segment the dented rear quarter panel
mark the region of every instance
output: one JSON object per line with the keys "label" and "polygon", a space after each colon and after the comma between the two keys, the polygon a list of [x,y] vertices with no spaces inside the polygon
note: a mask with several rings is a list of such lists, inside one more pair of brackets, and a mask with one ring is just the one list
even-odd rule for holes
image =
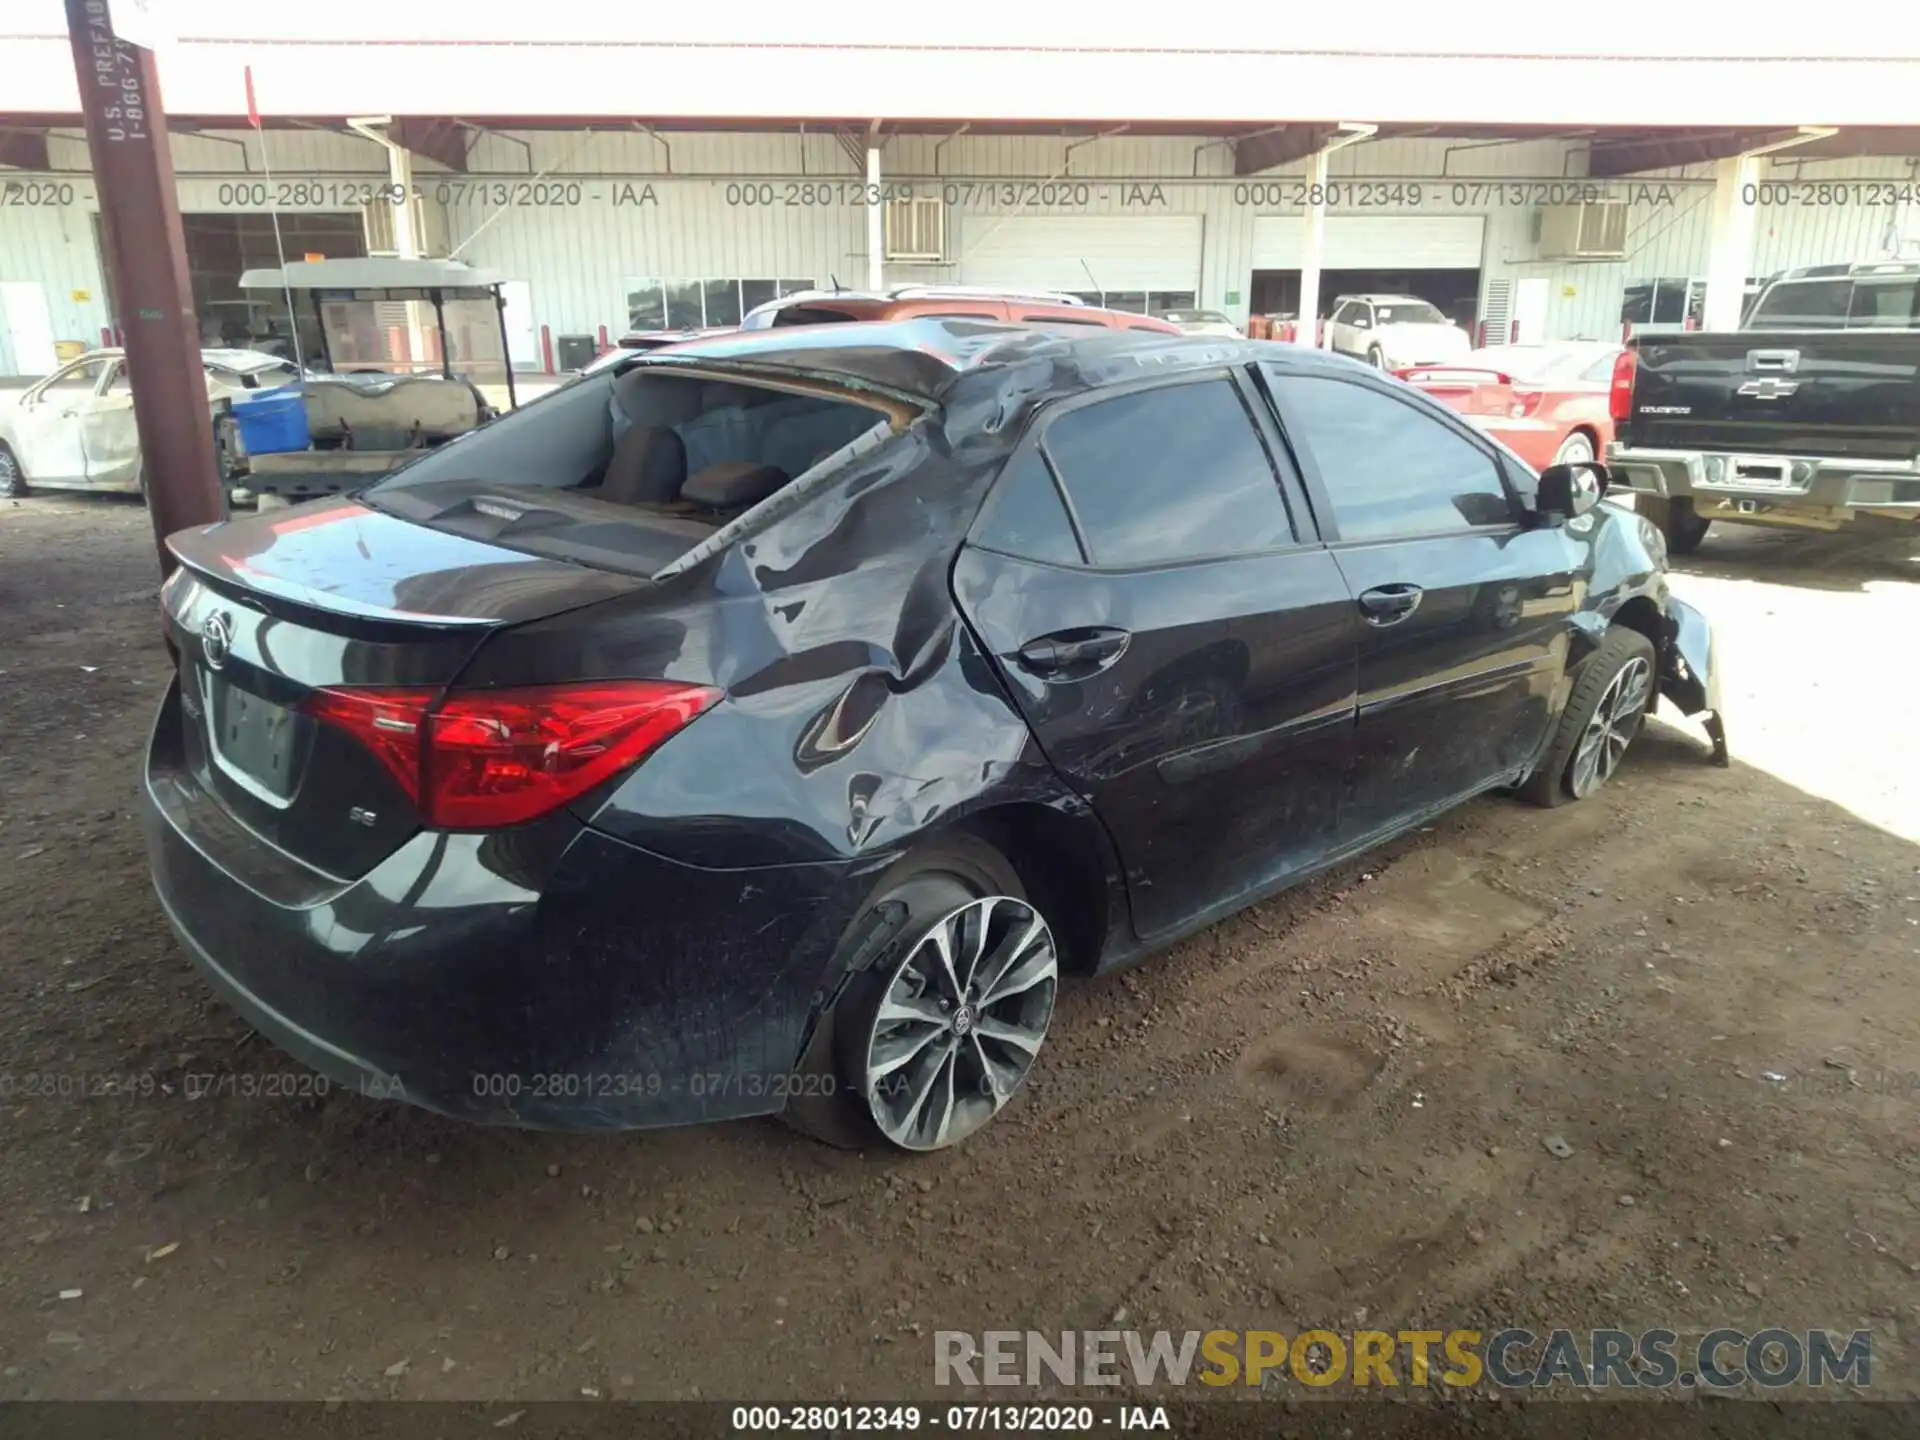
{"label": "dented rear quarter panel", "polygon": [[[950,574],[954,558],[1023,417],[1021,384],[993,386],[993,398],[929,416],[824,481],[806,500],[721,552],[641,593],[505,632],[487,645],[462,684],[521,683],[530,672],[580,677],[645,675],[719,686],[726,699],[670,741],[672,764],[644,764],[579,813],[598,830],[678,863],[719,870],[804,865],[838,873],[830,909],[852,911],[880,872],[917,840],[984,810],[1015,804],[1043,805],[1098,828],[1087,806],[1051,769],[952,600]],[[836,932],[795,964],[824,967]]]}

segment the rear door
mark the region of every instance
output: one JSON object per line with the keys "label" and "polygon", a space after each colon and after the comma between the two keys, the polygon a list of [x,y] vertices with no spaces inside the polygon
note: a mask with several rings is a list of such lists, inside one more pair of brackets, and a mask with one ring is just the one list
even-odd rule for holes
{"label": "rear door", "polygon": [[130,488],[136,483],[139,465],[139,445],[134,413],[131,380],[125,360],[114,360],[100,393],[80,403],[79,421],[89,487],[113,489]]}
{"label": "rear door", "polygon": [[953,570],[954,591],[1053,765],[1096,808],[1123,857],[1138,934],[1163,934],[1321,858],[1336,835],[1352,725],[1358,626],[1340,570],[1311,530],[1296,481],[1281,467],[1277,435],[1243,375],[1223,370],[1097,393],[1043,413],[1005,468]]}
{"label": "rear door", "polygon": [[1264,363],[1259,369],[1277,406],[1332,553],[1351,590],[1362,630],[1353,786],[1342,817],[1345,840],[1362,844],[1509,776],[1533,756],[1551,718],[1552,694],[1564,666],[1579,548],[1561,528],[1526,529],[1493,447],[1459,423],[1392,382],[1292,371]]}

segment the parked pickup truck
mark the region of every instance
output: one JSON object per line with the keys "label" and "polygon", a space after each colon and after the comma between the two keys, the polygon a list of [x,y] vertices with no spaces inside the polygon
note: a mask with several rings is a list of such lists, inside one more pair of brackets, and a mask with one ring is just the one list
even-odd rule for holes
{"label": "parked pickup truck", "polygon": [[1616,486],[1634,492],[1636,508],[1662,529],[1673,553],[1691,552],[1717,520],[1830,531],[1920,521],[1920,263],[1883,263],[1796,268],[1773,278],[1750,305],[1740,330],[1644,337],[1632,343],[1616,366],[1609,400],[1617,431],[1606,457]]}

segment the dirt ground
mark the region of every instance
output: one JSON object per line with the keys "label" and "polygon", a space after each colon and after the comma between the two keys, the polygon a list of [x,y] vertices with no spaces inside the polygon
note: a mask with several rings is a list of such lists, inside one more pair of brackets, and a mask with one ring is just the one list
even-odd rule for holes
{"label": "dirt ground", "polygon": [[[1602,798],[1552,813],[1489,798],[1325,881],[1224,923],[1126,976],[1069,988],[1029,1093],[962,1152],[923,1160],[834,1152],[767,1122],[634,1136],[574,1137],[474,1129],[337,1091],[321,1100],[246,1095],[295,1068],[215,1002],[175,946],[150,895],[134,806],[139,755],[164,679],[146,515],[128,502],[36,497],[0,509],[0,1357],[0,1397],[887,1398],[931,1393],[935,1328],[1480,1326],[1872,1327],[1876,1395],[1920,1395],[1920,986],[1920,811],[1911,637],[1920,632],[1920,542],[1717,533],[1675,581],[1720,627],[1735,766],[1710,768],[1702,739],[1679,725],[1652,727]],[[227,1092],[189,1097],[186,1075],[232,1072]]]}

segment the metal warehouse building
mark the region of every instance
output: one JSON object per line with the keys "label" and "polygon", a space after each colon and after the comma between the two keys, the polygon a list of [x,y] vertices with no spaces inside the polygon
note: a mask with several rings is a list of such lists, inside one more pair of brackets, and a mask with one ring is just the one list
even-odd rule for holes
{"label": "metal warehouse building", "polygon": [[[922,283],[1045,286],[1135,310],[1198,305],[1234,316],[1298,314],[1305,288],[1321,315],[1343,290],[1412,291],[1495,338],[1614,337],[1625,322],[1681,322],[1715,274],[1721,295],[1786,266],[1920,254],[1920,129],[1900,125],[1920,62],[1894,57],[1807,60],[1693,36],[1688,56],[1637,57],[1587,48],[1492,57],[1419,32],[1393,52],[1342,44],[1338,18],[1267,27],[1235,17],[1236,47],[1191,50],[1144,19],[1106,49],[1073,44],[1053,22],[1009,12],[887,26],[809,17],[628,22],[547,17],[462,45],[387,32],[376,8],[342,4],[325,17],[226,16],[244,36],[183,36],[160,55],[177,182],[202,329],[210,342],[247,343],[273,326],[272,307],[237,290],[240,271],[287,255],[449,254],[508,274],[513,357],[523,369],[562,367],[626,328],[729,324],[757,302],[794,288]],[[0,373],[39,373],[70,347],[99,343],[115,326],[69,44],[58,6],[34,0],[28,31],[0,43]],[[249,73],[261,125],[248,121]]]}

